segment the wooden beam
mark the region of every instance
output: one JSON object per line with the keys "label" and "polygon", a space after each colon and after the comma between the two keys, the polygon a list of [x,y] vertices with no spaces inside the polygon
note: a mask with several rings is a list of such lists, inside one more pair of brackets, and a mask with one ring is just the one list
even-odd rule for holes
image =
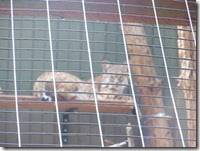
{"label": "wooden beam", "polygon": [[[125,113],[129,112],[134,108],[133,101],[131,100],[98,100],[99,110],[101,112],[108,112]],[[73,108],[81,112],[95,112],[95,104],[94,100],[72,100],[68,101],[58,100],[59,111],[64,111]],[[55,103],[53,102],[47,102],[39,101],[39,99],[33,96],[19,96],[18,98],[19,104],[19,108],[22,109],[34,109],[51,110],[55,110]],[[2,95],[0,97],[0,108],[15,108],[15,98],[14,96]]]}
{"label": "wooden beam", "polygon": [[[156,8],[159,19],[159,24],[183,25],[189,25],[188,16],[184,0],[175,1],[173,0],[155,0]],[[155,19],[151,1],[145,0],[132,0],[134,1],[126,0],[120,0],[123,19],[124,22],[154,23],[155,23]],[[87,17],[88,20],[93,20],[110,21],[119,22],[119,17],[116,0],[85,0]],[[54,16],[69,19],[67,18],[76,19],[83,19],[82,5],[81,1],[50,1],[50,12],[51,16]],[[14,3],[14,15],[27,16],[41,16],[46,17],[46,8],[45,1],[40,0],[36,1],[30,0],[19,0]],[[197,6],[194,0],[188,0],[190,12],[193,23],[196,24],[197,16]],[[10,6],[9,2],[0,2],[0,14],[10,15]]]}

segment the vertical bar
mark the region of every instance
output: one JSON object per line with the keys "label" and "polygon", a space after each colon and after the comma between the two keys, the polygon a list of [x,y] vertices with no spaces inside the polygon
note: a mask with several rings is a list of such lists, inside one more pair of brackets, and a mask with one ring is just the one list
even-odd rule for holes
{"label": "vertical bar", "polygon": [[17,126],[18,142],[18,147],[21,147],[21,133],[20,128],[19,113],[18,95],[17,90],[17,85],[16,70],[16,59],[15,61],[16,57],[15,52],[16,52],[15,47],[15,40],[14,25],[14,15],[13,4],[13,0],[10,0],[11,14],[11,22],[12,42],[13,59],[13,67],[14,81],[14,85],[15,97],[16,113]]}
{"label": "vertical bar", "polygon": [[167,80],[169,87],[170,94],[172,99],[173,108],[174,108],[175,115],[177,122],[178,128],[180,135],[183,148],[184,146],[185,148],[185,144],[182,130],[180,123],[179,116],[178,114],[176,105],[173,92],[168,71],[168,68],[165,55],[163,44],[161,35],[160,30],[158,19],[157,13],[156,11],[155,4],[154,0],[152,0],[153,9],[155,17],[156,24],[159,38],[161,48],[163,59],[164,64],[165,68],[166,76],[167,76]]}
{"label": "vertical bar", "polygon": [[86,15],[85,4],[84,0],[82,0],[83,13],[84,19],[85,28],[86,38],[88,50],[89,63],[91,76],[92,85],[93,93],[95,101],[95,105],[96,109],[97,119],[99,128],[99,132],[100,136],[101,146],[104,147],[104,143],[103,136],[102,132],[101,123],[99,112],[98,104],[97,100],[96,89],[95,87],[94,76],[92,63],[91,50],[90,48],[89,37],[87,23],[87,19]]}
{"label": "vertical bar", "polygon": [[49,41],[50,50],[51,60],[52,70],[53,84],[54,92],[55,100],[56,114],[57,118],[57,122],[59,137],[60,147],[63,147],[62,138],[61,128],[60,123],[59,111],[58,104],[57,94],[56,85],[55,76],[54,61],[53,53],[52,40],[51,28],[50,17],[49,8],[49,4],[48,0],[46,0],[47,15],[48,25]]}
{"label": "vertical bar", "polygon": [[141,138],[142,146],[145,147],[144,138],[144,137],[141,124],[139,115],[139,111],[138,106],[136,100],[135,92],[134,90],[132,78],[131,73],[130,63],[128,55],[128,51],[126,42],[125,37],[123,23],[121,11],[120,5],[120,1],[118,0],[117,1],[118,9],[120,21],[121,28],[122,32],[124,47],[126,58],[128,69],[129,78],[131,87],[131,91],[132,93],[133,99],[135,106],[137,120],[140,134]]}
{"label": "vertical bar", "polygon": [[188,5],[188,1],[186,0],[185,1],[186,7],[189,20],[190,24],[190,27],[192,31],[192,34],[195,46],[196,48],[196,39],[193,27],[192,18],[191,20],[190,10]]}

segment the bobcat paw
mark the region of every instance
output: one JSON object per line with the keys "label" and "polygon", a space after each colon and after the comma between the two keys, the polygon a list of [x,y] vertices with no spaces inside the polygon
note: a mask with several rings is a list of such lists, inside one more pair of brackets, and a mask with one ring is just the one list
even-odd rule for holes
{"label": "bobcat paw", "polygon": [[50,102],[52,101],[52,97],[47,95],[45,94],[47,93],[43,93],[43,95],[41,99],[43,100],[41,101],[45,101]]}

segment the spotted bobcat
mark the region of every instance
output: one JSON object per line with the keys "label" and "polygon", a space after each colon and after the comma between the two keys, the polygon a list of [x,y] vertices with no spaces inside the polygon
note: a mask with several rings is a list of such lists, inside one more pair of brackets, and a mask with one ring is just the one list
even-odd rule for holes
{"label": "spotted bobcat", "polygon": [[[102,66],[102,74],[99,75],[94,79],[97,96],[98,99],[124,99],[128,100],[132,99],[131,97],[123,95],[124,91],[124,90],[128,85],[129,78],[128,74],[128,70],[127,65],[121,65],[111,64],[110,62],[106,61],[104,61],[101,66]],[[85,98],[93,98],[93,91],[91,83],[91,79],[87,81],[91,84],[88,84],[80,88],[79,90],[85,92],[89,92],[89,94],[82,94],[82,97]]]}
{"label": "spotted bobcat", "polygon": [[[97,99],[101,100],[106,99],[128,99],[128,100],[132,99],[132,98],[128,96],[124,96],[123,93],[124,89],[128,86],[128,81],[127,66],[125,65],[116,65],[112,64],[107,61],[102,62],[102,67],[103,73],[94,78],[96,92],[97,94]],[[55,76],[56,86],[58,96],[65,100],[76,99],[94,99],[93,92],[92,84],[92,80],[91,79],[86,81],[80,79],[74,75],[66,72],[55,72]],[[50,72],[43,72],[37,79],[35,83],[33,88],[34,92],[34,95],[40,98],[45,101],[51,101],[54,96],[53,91],[52,73]]]}

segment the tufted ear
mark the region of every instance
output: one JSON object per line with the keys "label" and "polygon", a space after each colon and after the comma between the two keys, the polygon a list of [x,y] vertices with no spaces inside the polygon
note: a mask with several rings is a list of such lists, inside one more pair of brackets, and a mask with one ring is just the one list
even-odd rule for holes
{"label": "tufted ear", "polygon": [[106,60],[102,61],[101,67],[102,65],[102,70],[103,72],[107,72],[107,70],[110,66],[110,62]]}

